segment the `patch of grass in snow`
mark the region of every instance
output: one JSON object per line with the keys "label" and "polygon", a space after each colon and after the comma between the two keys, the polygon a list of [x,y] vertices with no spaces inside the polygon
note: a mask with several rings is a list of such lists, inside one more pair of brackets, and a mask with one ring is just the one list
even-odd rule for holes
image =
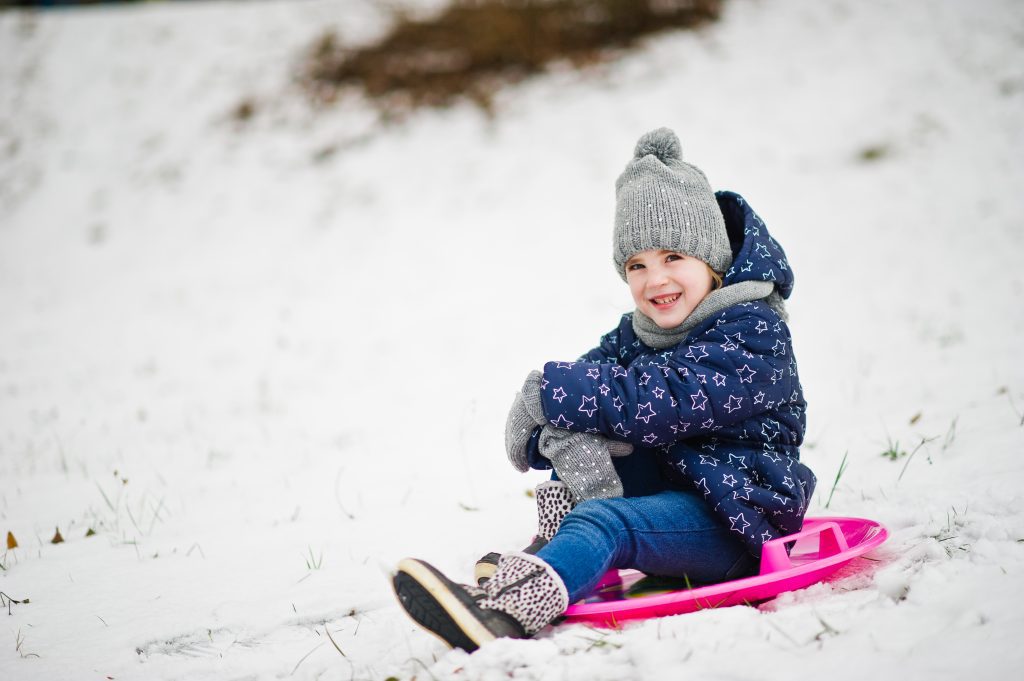
{"label": "patch of grass in snow", "polygon": [[1024,412],[1018,409],[1011,393],[1006,386],[1001,386],[997,392],[997,395],[1006,395],[1012,409],[1018,418],[1018,426],[1024,426]]}
{"label": "patch of grass in snow", "polygon": [[893,461],[906,456],[907,454],[906,450],[901,449],[898,441],[894,441],[887,435],[887,447],[881,454],[881,456]]}
{"label": "patch of grass in snow", "polygon": [[828,499],[826,502],[824,507],[828,510],[835,490],[840,480],[847,468],[848,449],[844,454],[831,489]]}
{"label": "patch of grass in snow", "polygon": [[8,610],[8,615],[11,615],[11,604],[26,604],[30,603],[30,598],[24,598],[20,600],[14,599],[9,596],[0,590],[0,607],[6,607]]}
{"label": "patch of grass in snow", "polygon": [[872,163],[883,159],[891,154],[891,148],[886,144],[876,144],[867,146],[861,149],[857,156],[858,160],[863,163]]}
{"label": "patch of grass in snow", "polygon": [[433,17],[418,18],[396,9],[391,31],[375,43],[359,47],[343,46],[335,32],[324,33],[311,48],[301,67],[301,83],[315,102],[332,103],[345,87],[357,87],[389,113],[421,107],[443,107],[465,97],[490,111],[493,94],[502,86],[542,72],[552,63],[562,61],[580,67],[603,59],[611,50],[629,48],[647,35],[673,28],[694,28],[718,19],[723,0],[466,0],[454,0]]}
{"label": "patch of grass in snow", "polygon": [[318,570],[321,568],[323,559],[323,552],[321,551],[318,557],[314,557],[311,546],[308,546],[308,556],[305,560],[307,569],[312,570]]}
{"label": "patch of grass in snow", "polygon": [[25,640],[20,628],[19,628],[16,635],[15,642],[15,649],[21,658],[28,658],[32,657],[39,658],[39,654],[26,652],[23,649],[24,642]]}
{"label": "patch of grass in snow", "polygon": [[[164,522],[167,511],[163,497],[158,499],[147,493],[143,493],[137,501],[130,501],[128,491],[129,479],[115,470],[113,474],[114,479],[113,488],[109,494],[99,482],[95,483],[109,515],[105,518],[93,510],[92,526],[85,536],[93,536],[96,527],[108,529],[121,542],[127,544],[136,543],[140,537],[150,536],[157,522]],[[133,528],[136,536],[129,536]]]}
{"label": "patch of grass in snow", "polygon": [[946,520],[946,525],[937,532],[928,536],[940,543],[949,557],[953,557],[957,551],[966,552],[970,551],[970,544],[962,543],[957,543],[961,530],[966,524],[967,505],[961,513],[954,506],[947,511]]}
{"label": "patch of grass in snow", "polygon": [[[938,439],[938,435],[933,437],[922,437],[920,442],[915,447],[907,458],[901,471],[897,479],[897,483],[901,480],[911,461],[916,454],[922,447],[931,442]],[[930,455],[928,458],[929,463],[931,463]]]}

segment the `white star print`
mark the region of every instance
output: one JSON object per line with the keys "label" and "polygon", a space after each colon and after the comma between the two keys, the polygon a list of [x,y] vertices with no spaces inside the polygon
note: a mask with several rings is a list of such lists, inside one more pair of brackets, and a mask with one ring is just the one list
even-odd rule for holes
{"label": "white star print", "polygon": [[578,410],[580,412],[586,413],[589,417],[593,417],[593,415],[598,409],[596,397],[583,396],[582,399],[581,404]]}
{"label": "white star print", "polygon": [[794,484],[793,480],[789,477],[785,475],[783,482],[784,485],[790,488],[794,488]]}
{"label": "white star print", "polygon": [[623,377],[627,376],[627,372],[619,365],[612,366],[612,373],[613,377]]}
{"label": "white star print", "polygon": [[[645,423],[649,424],[650,418],[657,415],[652,407],[652,403],[648,402],[640,405],[638,405],[638,411],[635,418],[639,420],[643,419]],[[643,413],[645,408],[649,413]]]}
{"label": "white star print", "polygon": [[730,413],[740,408],[743,398],[734,395],[730,395],[729,399],[724,406],[726,410]]}
{"label": "white star print", "polygon": [[755,404],[762,404],[764,400],[765,394],[762,390],[756,395],[754,396],[754,400],[753,400]]}
{"label": "white star print", "polygon": [[716,372],[713,378],[715,385],[721,387],[726,383],[726,377],[721,374]]}
{"label": "white star print", "polygon": [[772,535],[769,530],[765,530],[761,535],[761,538],[762,542],[766,543],[771,540],[773,539]]}
{"label": "white star print", "polygon": [[617,397],[614,397],[612,403],[614,408],[615,407],[618,411],[622,411],[623,405],[622,401]]}
{"label": "white star print", "polygon": [[731,335],[729,334],[723,334],[727,340],[719,346],[724,350],[729,351],[734,350],[738,348],[739,344],[743,342],[741,335],[739,332]]}
{"label": "white star print", "polygon": [[656,387],[653,391],[652,389],[652,394],[658,399],[662,399],[662,398],[665,393],[665,392],[662,388],[658,387]]}
{"label": "white star print", "polygon": [[782,369],[776,369],[778,370],[773,370],[773,374],[771,378],[772,383],[774,384],[783,378],[783,373],[784,373]]}
{"label": "white star print", "polygon": [[706,482],[706,478],[703,478],[696,483],[697,489],[703,491],[703,495],[706,497],[710,495],[711,493]]}
{"label": "white star print", "polygon": [[737,370],[741,383],[752,383],[752,378],[758,373],[745,364],[744,366]]}
{"label": "white star print", "polygon": [[606,396],[610,391],[610,389],[607,385],[603,384],[601,384],[598,389],[601,392],[602,396]]}
{"label": "white star print", "polygon": [[561,403],[567,395],[566,391],[562,387],[557,387],[552,394],[552,399],[553,399]]}
{"label": "white star print", "polygon": [[692,402],[692,410],[704,410],[708,399],[706,395],[702,391],[698,391],[698,394],[690,395]]}
{"label": "white star print", "polygon": [[706,429],[711,428],[714,424],[714,420],[713,416],[702,423],[702,428]]}
{"label": "white star print", "polygon": [[786,351],[786,347],[784,342],[778,339],[775,344],[772,348],[774,356],[778,356],[785,355]]}
{"label": "white star print", "polygon": [[556,368],[563,369],[570,369],[575,366],[575,362],[556,362]]}
{"label": "white star print", "polygon": [[552,422],[552,425],[559,428],[568,429],[573,425],[573,422],[569,421],[565,418],[564,414],[559,414],[558,418]]}
{"label": "white star print", "polygon": [[695,346],[689,346],[689,350],[686,356],[695,362],[699,362],[703,358],[709,356],[705,349],[706,345],[699,345]]}
{"label": "white star print", "polygon": [[[731,524],[731,530],[736,531],[741,534],[751,525],[747,522],[742,512],[734,517],[729,517]],[[737,528],[738,524],[740,528]]]}
{"label": "white star print", "polygon": [[724,474],[722,483],[728,485],[733,488],[737,483],[738,484],[735,478],[732,474]]}
{"label": "white star print", "polygon": [[642,386],[646,386],[649,381],[651,377],[648,373],[644,372],[638,380],[638,384]]}
{"label": "white star print", "polygon": [[587,370],[586,375],[591,378],[596,379],[600,377],[600,370],[596,367],[592,367]]}
{"label": "white star print", "polygon": [[707,455],[700,455],[700,460],[701,464],[706,465],[713,467],[717,467],[719,460],[713,456]]}
{"label": "white star print", "polygon": [[649,445],[654,443],[658,439],[655,434],[651,433],[643,437],[642,439],[645,443]]}
{"label": "white star print", "polygon": [[738,470],[746,470],[747,468],[745,457],[739,455],[729,454],[729,465],[734,465],[738,464]]}
{"label": "white star print", "polygon": [[623,437],[627,437],[631,432],[630,430],[626,430],[621,423],[614,425],[613,432]]}

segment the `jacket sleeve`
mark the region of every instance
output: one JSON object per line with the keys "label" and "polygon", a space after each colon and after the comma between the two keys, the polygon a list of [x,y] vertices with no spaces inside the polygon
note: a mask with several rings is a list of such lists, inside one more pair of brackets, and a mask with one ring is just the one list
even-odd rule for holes
{"label": "jacket sleeve", "polygon": [[546,363],[540,392],[545,416],[552,425],[576,431],[598,433],[644,447],[668,444],[698,435],[709,434],[791,399],[796,389],[794,372],[789,371],[792,353],[788,327],[767,307],[744,304],[730,308],[702,331],[674,348],[671,354],[654,355],[651,363],[637,361],[627,368],[614,363],[585,361]]}

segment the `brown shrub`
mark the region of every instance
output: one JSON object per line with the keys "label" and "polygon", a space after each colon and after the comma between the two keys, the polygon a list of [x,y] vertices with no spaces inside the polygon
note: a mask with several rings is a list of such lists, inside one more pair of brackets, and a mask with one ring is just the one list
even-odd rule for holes
{"label": "brown shrub", "polygon": [[387,108],[448,105],[460,97],[468,97],[487,107],[496,88],[542,71],[552,60],[568,60],[578,66],[596,59],[609,49],[629,47],[642,37],[666,29],[695,27],[718,18],[723,0],[457,0],[433,19],[417,20],[398,14],[391,31],[376,44],[350,49],[340,45],[334,32],[319,38],[305,61],[302,82],[317,100],[332,100],[341,87],[356,85]]}

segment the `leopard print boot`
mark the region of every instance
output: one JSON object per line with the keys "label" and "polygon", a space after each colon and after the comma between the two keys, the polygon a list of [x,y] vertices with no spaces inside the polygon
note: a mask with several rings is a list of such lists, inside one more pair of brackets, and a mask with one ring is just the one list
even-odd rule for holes
{"label": "leopard print boot", "polygon": [[482,588],[456,583],[425,561],[409,558],[402,560],[393,579],[394,590],[402,606],[413,620],[451,646],[471,652],[488,642],[500,637],[525,638],[532,636],[564,612],[568,605],[568,595],[564,584],[554,569],[535,556],[522,553],[501,555],[496,573]]}
{"label": "leopard print boot", "polygon": [[[535,489],[535,497],[537,505],[538,525],[537,533],[530,545],[523,549],[522,553],[535,554],[554,537],[562,521],[575,505],[575,500],[568,486],[561,481],[551,480],[539,484]],[[500,553],[490,552],[478,559],[474,569],[474,576],[478,584],[482,584],[491,578],[497,568]]]}
{"label": "leopard print boot", "polygon": [[532,636],[564,612],[568,606],[568,593],[561,578],[550,565],[533,555],[520,552],[502,555],[496,571],[483,587],[487,597],[478,602],[481,608],[499,611],[511,616],[523,629],[527,636]]}

